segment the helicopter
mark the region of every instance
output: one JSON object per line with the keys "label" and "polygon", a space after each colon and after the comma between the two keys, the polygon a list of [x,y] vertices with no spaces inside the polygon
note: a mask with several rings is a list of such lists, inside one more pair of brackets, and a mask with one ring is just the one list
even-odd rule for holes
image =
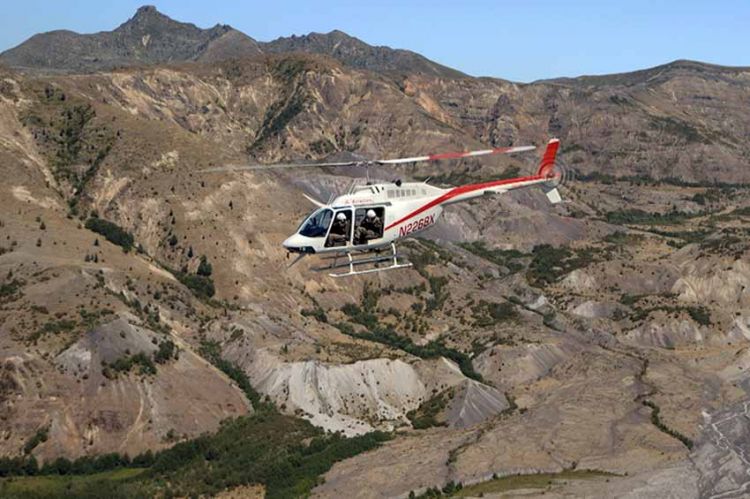
{"label": "helicopter", "polygon": [[505,147],[463,152],[445,153],[406,158],[340,162],[234,166],[203,170],[207,172],[224,171],[261,170],[279,168],[364,166],[367,170],[368,183],[357,185],[353,184],[347,192],[334,198],[328,203],[323,203],[307,195],[302,195],[318,208],[302,220],[297,230],[282,243],[288,254],[297,254],[290,267],[306,256],[321,255],[328,264],[312,269],[318,271],[330,271],[329,276],[339,278],[411,267],[396,250],[396,242],[411,237],[435,225],[447,205],[473,199],[490,194],[501,194],[514,189],[539,186],[553,205],[562,201],[558,188],[565,174],[555,162],[560,140],[550,139],[534,175],[442,188],[428,184],[429,179],[422,182],[403,182],[399,180],[391,182],[369,183],[369,167],[413,163],[427,161],[452,160],[487,155],[510,154],[534,150],[534,146]]}

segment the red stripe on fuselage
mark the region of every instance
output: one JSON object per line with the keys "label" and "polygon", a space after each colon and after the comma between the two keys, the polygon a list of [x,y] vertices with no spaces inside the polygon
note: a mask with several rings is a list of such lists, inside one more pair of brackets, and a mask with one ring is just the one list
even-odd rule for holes
{"label": "red stripe on fuselage", "polygon": [[499,186],[538,180],[542,180],[544,177],[536,175],[534,176],[521,177],[468,185],[456,187],[424,205],[398,220],[387,226],[384,230],[388,230],[419,214],[451,199],[460,195],[475,191]]}

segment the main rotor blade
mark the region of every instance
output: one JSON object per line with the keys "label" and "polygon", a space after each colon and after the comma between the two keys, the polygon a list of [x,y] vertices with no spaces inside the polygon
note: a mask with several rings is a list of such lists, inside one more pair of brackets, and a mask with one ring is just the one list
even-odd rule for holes
{"label": "main rotor blade", "polygon": [[428,155],[408,158],[401,158],[385,160],[378,160],[372,162],[381,165],[409,163],[427,161],[446,160],[487,155],[508,154],[533,150],[536,149],[535,146],[518,146],[514,147],[507,147],[473,151],[432,154]]}
{"label": "main rotor blade", "polygon": [[313,167],[336,167],[355,166],[361,162],[356,161],[350,161],[346,162],[335,162],[313,163],[298,163],[258,165],[225,165],[227,166],[199,170],[199,173],[228,172],[241,171],[251,171],[275,169]]}
{"label": "main rotor blade", "polygon": [[301,194],[309,201],[316,206],[320,208],[324,207],[325,205],[321,202],[308,195],[304,193]]}
{"label": "main rotor blade", "polygon": [[527,151],[534,150],[535,146],[515,146],[482,150],[433,154],[422,156],[381,160],[361,160],[341,162],[295,163],[244,165],[228,165],[220,167],[199,170],[199,173],[228,172],[243,171],[253,171],[277,169],[300,168],[331,167],[343,167],[377,165],[388,165],[441,160],[459,159],[470,157],[489,155],[508,154]]}

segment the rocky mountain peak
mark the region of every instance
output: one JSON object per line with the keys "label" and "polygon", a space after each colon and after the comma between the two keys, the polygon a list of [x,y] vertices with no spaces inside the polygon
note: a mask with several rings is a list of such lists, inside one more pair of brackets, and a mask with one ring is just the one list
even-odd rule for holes
{"label": "rocky mountain peak", "polygon": [[114,30],[115,33],[121,32],[163,32],[173,30],[182,30],[187,29],[194,32],[199,32],[203,30],[192,24],[179,22],[158,11],[156,7],[151,5],[147,5],[138,8],[135,14],[127,21]]}

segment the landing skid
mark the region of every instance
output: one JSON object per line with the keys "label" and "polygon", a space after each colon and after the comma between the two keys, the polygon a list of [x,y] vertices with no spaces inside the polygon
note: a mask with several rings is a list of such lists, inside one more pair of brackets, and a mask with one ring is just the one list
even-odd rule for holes
{"label": "landing skid", "polygon": [[[330,277],[339,278],[405,268],[411,267],[412,263],[408,262],[400,263],[398,259],[402,256],[397,253],[395,243],[390,243],[391,254],[385,255],[367,256],[363,258],[354,258],[350,252],[334,257],[332,264],[325,266],[312,269],[318,271],[326,271],[344,268],[348,268],[348,272],[332,272],[328,274]],[[371,265],[374,267],[361,270],[357,270],[358,267],[363,265]],[[390,265],[383,267],[378,267],[378,263],[389,262]],[[339,263],[337,259],[346,257],[346,261]]]}

